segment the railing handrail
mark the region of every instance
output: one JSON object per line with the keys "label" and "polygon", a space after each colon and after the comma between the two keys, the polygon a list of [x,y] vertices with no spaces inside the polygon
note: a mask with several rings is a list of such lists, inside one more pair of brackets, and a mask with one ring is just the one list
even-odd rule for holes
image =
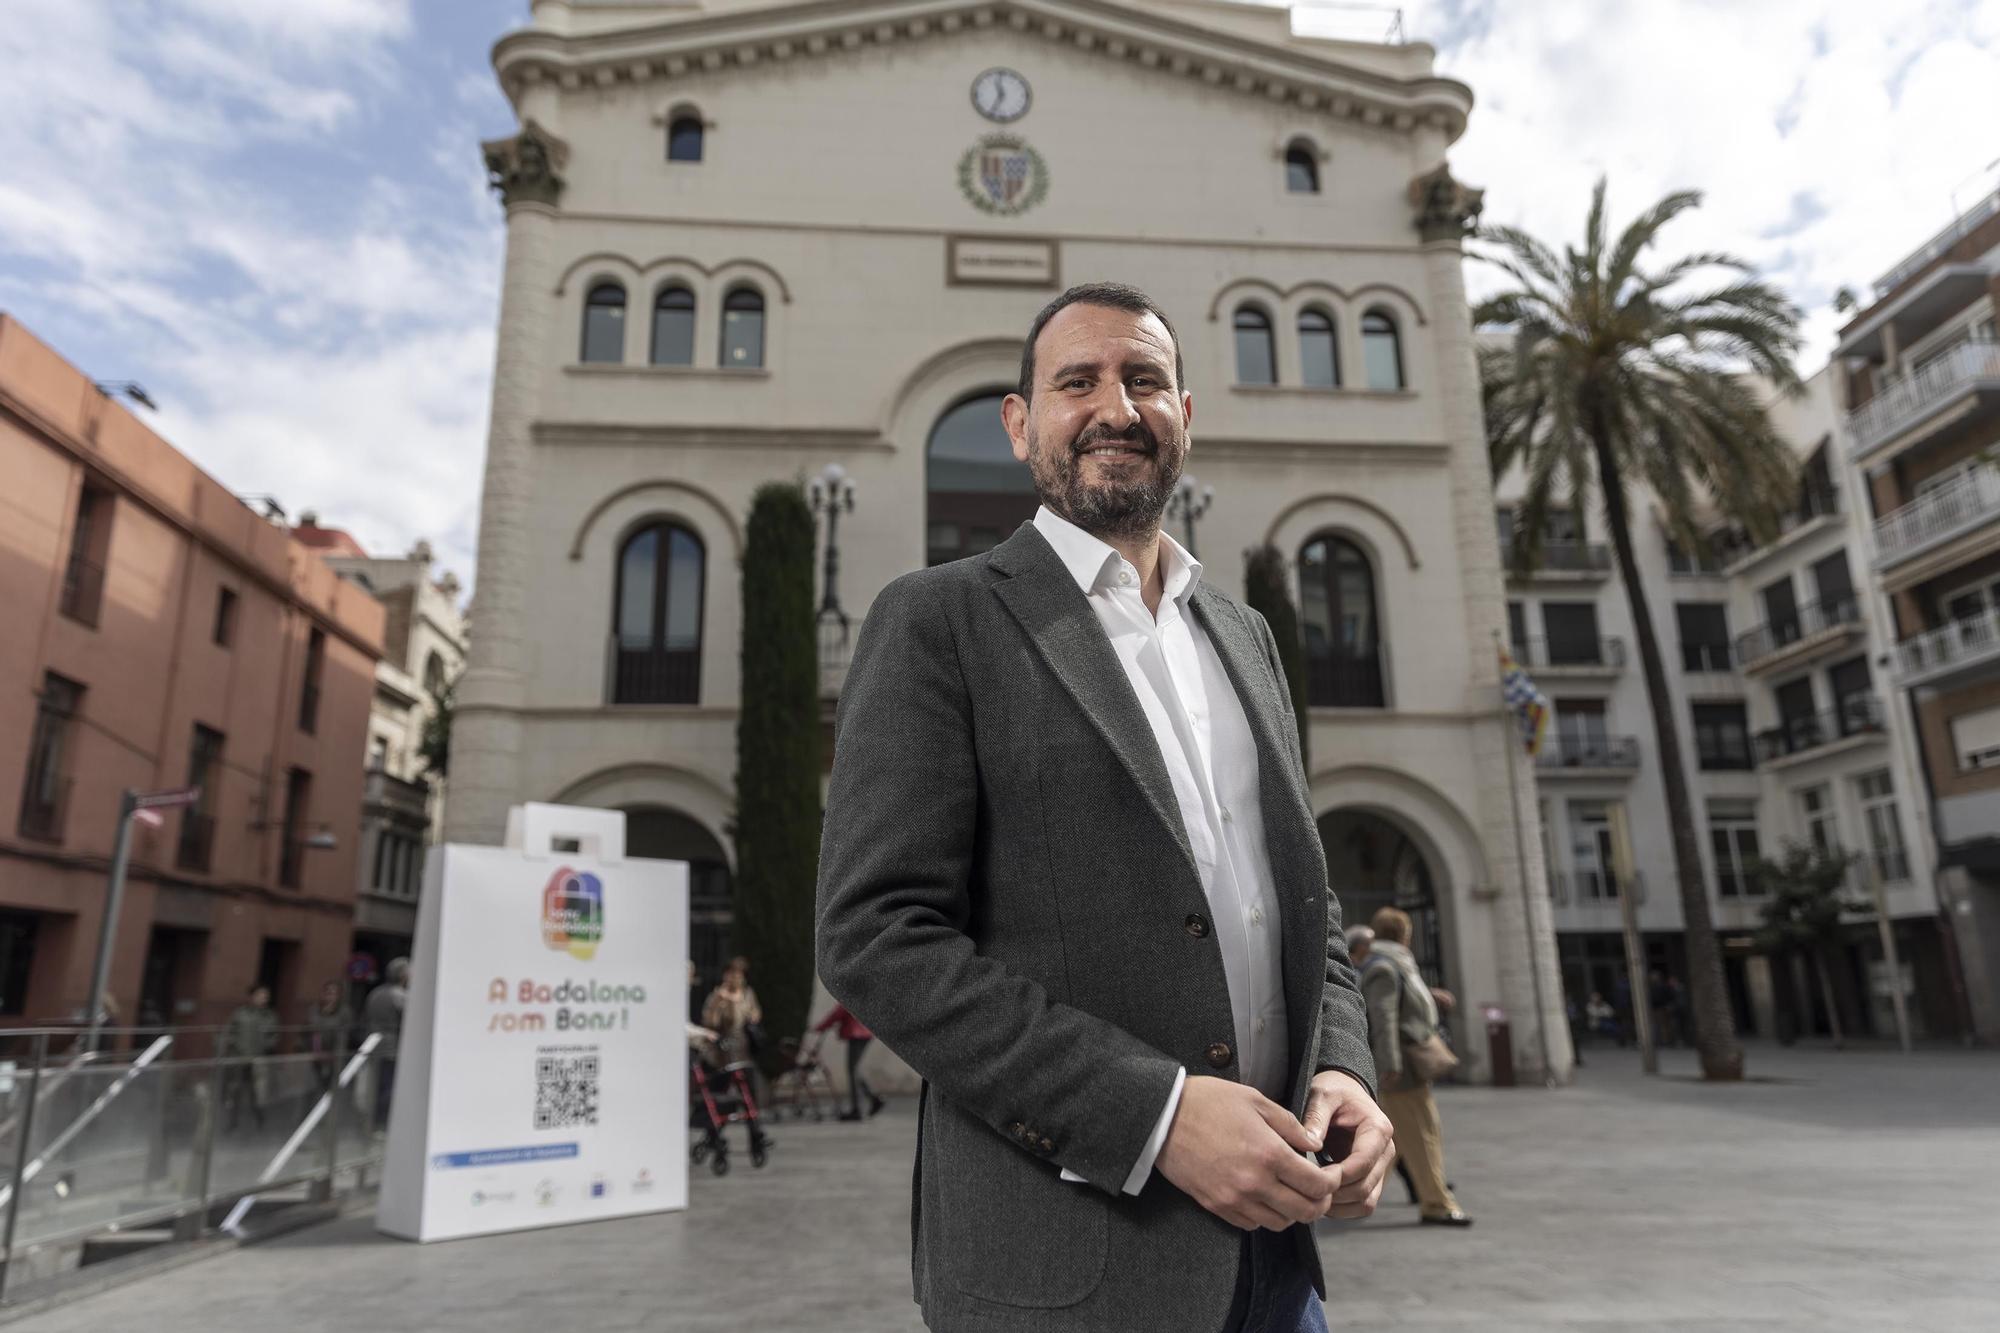
{"label": "railing handrail", "polygon": [[1953,620],[1898,642],[1896,650],[1898,675],[1904,677],[1984,656],[2000,649],[2000,609],[1991,608],[1976,616]]}
{"label": "railing handrail", "polygon": [[[1542,636],[1533,636],[1523,639],[1510,639],[1509,648],[1518,664],[1529,668],[1602,667],[1622,667],[1626,664],[1625,645],[1620,636],[1597,634],[1592,639]],[[1561,654],[1562,660],[1556,660],[1558,655],[1549,648],[1552,643],[1565,650],[1595,649],[1594,654],[1587,656],[1566,651]]]}
{"label": "railing handrail", "polygon": [[1901,375],[1883,384],[1879,392],[1848,414],[1848,426],[1856,456],[1866,453],[1943,397],[1959,392],[1969,380],[2000,376],[2000,342],[1967,338],[1941,353],[1917,371]]}
{"label": "railing handrail", "polygon": [[2000,511],[2000,468],[1976,461],[1969,468],[1874,521],[1877,551],[1886,558],[1900,556],[1927,542]]}
{"label": "railing handrail", "polygon": [[1943,228],[1913,250],[1871,285],[1877,299],[1886,298],[1897,287],[1944,253],[1988,216],[2000,211],[2000,189],[1971,204]]}
{"label": "railing handrail", "polygon": [[1847,695],[1833,708],[1795,716],[1756,733],[1757,762],[1763,763],[1807,753],[1852,736],[1878,734],[1884,726],[1884,711],[1881,698],[1871,690]]}
{"label": "railing handrail", "polygon": [[1537,559],[1533,565],[1519,565],[1514,562],[1512,546],[1504,540],[1501,544],[1502,564],[1508,571],[1517,574],[1529,574],[1541,572],[1575,572],[1608,573],[1611,568],[1611,554],[1608,544],[1580,539],[1543,540],[1536,553]]}
{"label": "railing handrail", "polygon": [[1746,666],[1762,658],[1826,630],[1857,624],[1862,618],[1859,592],[1851,589],[1842,593],[1798,605],[1791,620],[1787,622],[1763,622],[1737,636],[1734,645],[1738,662]]}
{"label": "railing handrail", "polygon": [[1637,736],[1604,734],[1581,737],[1568,737],[1552,730],[1546,737],[1537,759],[1540,767],[1580,767],[1635,768],[1639,765]]}

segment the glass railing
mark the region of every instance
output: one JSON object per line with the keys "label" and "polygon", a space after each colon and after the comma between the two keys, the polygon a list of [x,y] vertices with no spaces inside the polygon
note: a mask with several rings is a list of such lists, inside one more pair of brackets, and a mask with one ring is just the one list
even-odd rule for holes
{"label": "glass railing", "polygon": [[277,1206],[361,1188],[382,1153],[374,1117],[375,1042],[315,1052],[308,1030],[276,1029],[273,1054],[254,1056],[232,1052],[221,1028],[165,1030],[104,1029],[95,1052],[78,1029],[8,1031],[0,1041],[0,1298],[30,1295],[18,1268],[50,1273],[73,1265],[48,1256],[103,1236],[178,1223],[183,1237],[207,1227],[214,1210],[233,1204],[226,1222],[234,1226],[258,1202]]}

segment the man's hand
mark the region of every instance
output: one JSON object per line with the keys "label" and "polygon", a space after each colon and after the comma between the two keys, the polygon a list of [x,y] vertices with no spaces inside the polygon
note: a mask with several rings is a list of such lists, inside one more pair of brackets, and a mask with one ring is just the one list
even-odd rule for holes
{"label": "man's hand", "polygon": [[1352,1133],[1352,1145],[1345,1158],[1323,1170],[1334,1177],[1334,1186],[1325,1215],[1340,1218],[1362,1218],[1374,1213],[1393,1155],[1393,1131],[1389,1121],[1357,1078],[1339,1070],[1327,1070],[1313,1077],[1302,1128],[1315,1147],[1325,1139],[1329,1126]]}
{"label": "man's hand", "polygon": [[[1321,1146],[1287,1110],[1246,1085],[1214,1076],[1189,1076],[1154,1168],[1204,1208],[1245,1231],[1260,1228],[1281,1231],[1298,1222],[1310,1222],[1327,1214],[1344,1174],[1339,1167],[1320,1168],[1302,1156]],[[1379,1193],[1381,1172],[1376,1171],[1374,1184]]]}

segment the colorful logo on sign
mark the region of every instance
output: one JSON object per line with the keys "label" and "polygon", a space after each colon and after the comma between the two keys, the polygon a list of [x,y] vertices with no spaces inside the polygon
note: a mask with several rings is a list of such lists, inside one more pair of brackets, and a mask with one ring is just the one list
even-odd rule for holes
{"label": "colorful logo on sign", "polygon": [[1023,139],[1011,134],[995,134],[986,136],[963,154],[958,165],[958,182],[962,193],[975,208],[994,215],[1011,216],[1027,211],[1045,199],[1049,184],[1049,170],[1043,157]]}
{"label": "colorful logo on sign", "polygon": [[542,908],[542,933],[545,944],[552,949],[563,951],[580,960],[591,960],[604,935],[603,884],[596,875],[561,866],[553,875],[544,890]]}

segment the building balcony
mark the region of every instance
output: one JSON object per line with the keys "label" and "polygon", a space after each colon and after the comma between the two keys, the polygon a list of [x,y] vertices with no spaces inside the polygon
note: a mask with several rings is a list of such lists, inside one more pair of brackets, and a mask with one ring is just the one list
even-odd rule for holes
{"label": "building balcony", "polygon": [[1537,564],[1529,569],[1512,564],[1512,551],[1503,543],[1501,550],[1501,560],[1507,579],[1520,582],[1603,582],[1611,577],[1613,566],[1610,548],[1602,543],[1570,541],[1548,541],[1541,546]]}
{"label": "building balcony", "polygon": [[1944,424],[1959,422],[2000,409],[2000,343],[1968,341],[1955,346],[1917,372],[1886,383],[1880,392],[1848,415],[1847,424],[1856,463],[1873,462],[1898,440],[1913,444]]}
{"label": "building balcony", "polygon": [[1754,676],[1801,664],[1826,651],[1840,647],[1864,630],[1860,600],[1856,594],[1849,592],[1798,607],[1792,618],[1763,624],[1737,637],[1734,654],[1743,674]]}
{"label": "building balcony", "polygon": [[700,655],[699,649],[674,649],[643,641],[624,643],[615,634],[610,641],[611,701],[616,704],[694,704],[699,702]]}
{"label": "building balcony", "polygon": [[[1618,885],[1614,876],[1601,868],[1585,867],[1572,871],[1552,871],[1548,875],[1551,901],[1560,906],[1605,906],[1616,907],[1619,901]],[[1644,873],[1635,871],[1630,884],[1634,905],[1643,905],[1647,900]]]}
{"label": "building balcony", "polygon": [[1309,649],[1304,657],[1308,705],[1312,707],[1360,708],[1380,709],[1386,706],[1386,646],[1380,646],[1373,652],[1349,652],[1331,653]]}
{"label": "building balcony", "polygon": [[1874,522],[1877,570],[1905,569],[1894,582],[1903,586],[1958,563],[1955,558],[1927,560],[1922,568],[1910,566],[1918,557],[1943,553],[1966,537],[1987,532],[2000,515],[2000,469],[1976,461],[1971,467]]}
{"label": "building balcony", "polygon": [[1893,672],[1896,684],[1905,688],[1945,685],[2000,668],[2000,613],[1990,610],[1979,615],[1957,620],[1902,641],[1895,650]]}
{"label": "building balcony", "polygon": [[425,782],[401,778],[378,766],[371,765],[364,778],[364,813],[398,814],[421,823],[426,821],[431,790]]}
{"label": "building balcony", "polygon": [[1538,772],[1543,779],[1570,778],[1631,778],[1640,766],[1639,746],[1636,737],[1603,735],[1569,736],[1553,733],[1546,738],[1537,758]]}
{"label": "building balcony", "polygon": [[22,798],[17,829],[21,838],[58,844],[63,840],[68,801],[72,785],[71,777],[31,772]]}
{"label": "building balcony", "polygon": [[1789,719],[1778,726],[1758,733],[1755,738],[1758,764],[1763,767],[1782,767],[1811,757],[1826,757],[1841,750],[1884,739],[1884,710],[1880,699],[1872,694],[1856,694],[1842,701],[1838,708]]}
{"label": "building balcony", "polygon": [[1787,551],[1813,533],[1824,531],[1836,524],[1843,512],[1841,492],[1835,487],[1810,486],[1802,489],[1798,504],[1780,513],[1776,532],[1770,540],[1758,544],[1746,531],[1734,529],[1723,535],[1716,554],[1723,561],[1722,574],[1726,577],[1738,577]]}
{"label": "building balcony", "polygon": [[1625,646],[1622,640],[1614,636],[1598,636],[1590,638],[1533,639],[1514,641],[1509,646],[1515,661],[1540,677],[1565,679],[1597,677],[1610,678],[1622,674],[1627,662]]}
{"label": "building balcony", "polygon": [[66,564],[58,608],[64,616],[95,629],[99,623],[106,572],[100,565],[74,555]]}
{"label": "building balcony", "polygon": [[198,873],[210,872],[216,821],[213,816],[190,809],[183,813],[175,860],[178,869]]}

